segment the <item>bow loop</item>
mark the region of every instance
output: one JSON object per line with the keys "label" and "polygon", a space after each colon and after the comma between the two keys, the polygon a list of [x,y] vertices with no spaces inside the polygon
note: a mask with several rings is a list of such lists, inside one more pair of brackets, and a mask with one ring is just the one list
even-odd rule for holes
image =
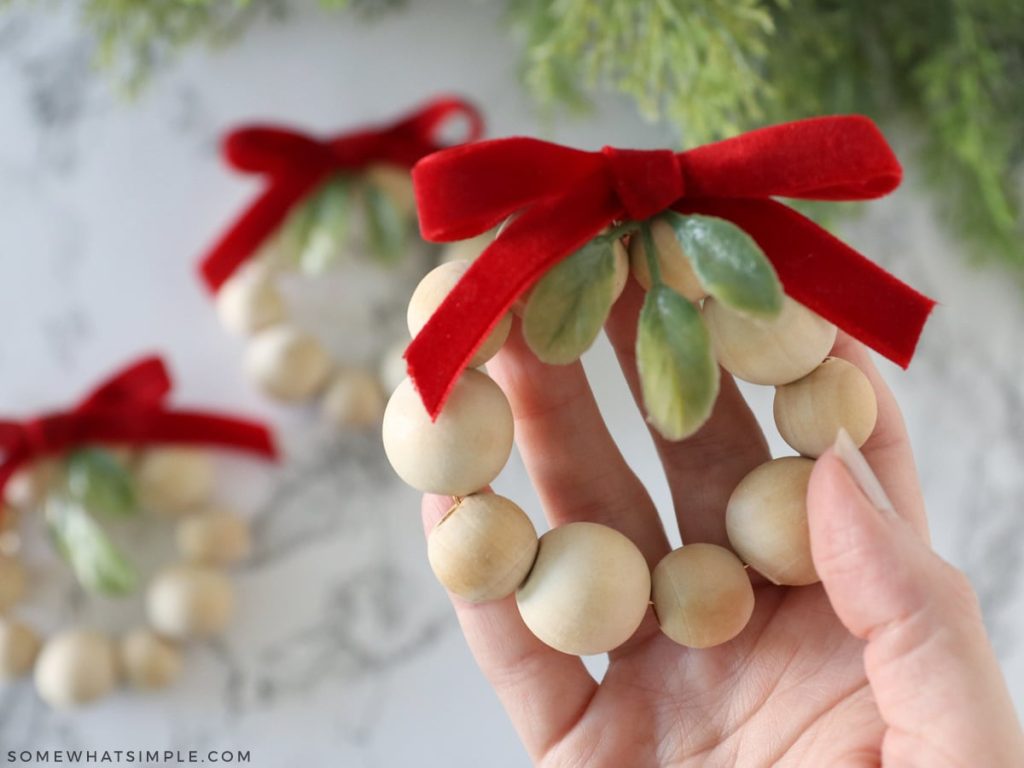
{"label": "bow loop", "polygon": [[272,177],[282,175],[296,168],[329,161],[332,156],[330,146],[315,138],[287,128],[268,125],[251,125],[232,131],[225,136],[222,146],[222,154],[231,167],[244,172],[265,174]]}
{"label": "bow loop", "polygon": [[634,220],[644,220],[664,210],[685,194],[684,182],[676,154],[670,150],[624,150],[606,146],[602,149],[617,197],[630,218]]}

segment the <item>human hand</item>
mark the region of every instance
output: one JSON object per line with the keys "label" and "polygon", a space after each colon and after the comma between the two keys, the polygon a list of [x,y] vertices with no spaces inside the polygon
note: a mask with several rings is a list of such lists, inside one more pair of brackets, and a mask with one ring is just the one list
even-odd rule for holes
{"label": "human hand", "polygon": [[[966,577],[940,559],[929,547],[923,500],[898,407],[862,347],[841,335],[832,353],[859,366],[874,384],[878,402],[878,423],[862,454],[847,440],[818,459],[807,496],[813,559],[823,583],[804,587],[778,587],[753,574],[757,605],[746,630],[727,644],[698,651],[680,646],[661,633],[651,610],[631,640],[610,654],[607,672],[598,684],[579,660],[543,645],[522,623],[514,598],[476,605],[452,598],[471,651],[501,699],[530,756],[541,765],[562,766],[809,765],[1024,766],[1024,738],[982,623],[976,597]],[[652,569],[671,548],[650,496],[623,459],[604,424],[580,363],[555,368],[540,363],[524,345],[517,326],[502,351],[487,366],[508,396],[515,416],[517,445],[552,526],[588,519],[620,530],[640,548]],[[682,541],[728,544],[723,514],[731,491],[748,472],[769,458],[766,440],[731,377],[726,373],[712,418],[690,439],[673,444],[652,433],[669,484]],[[642,292],[632,281],[613,311],[607,330],[634,396],[639,392],[633,349]],[[428,531],[452,504],[448,497],[426,496],[422,510]]]}

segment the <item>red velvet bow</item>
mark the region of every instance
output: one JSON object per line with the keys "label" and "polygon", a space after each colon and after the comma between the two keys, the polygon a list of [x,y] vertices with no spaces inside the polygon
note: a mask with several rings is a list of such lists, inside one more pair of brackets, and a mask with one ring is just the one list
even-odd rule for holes
{"label": "red velvet bow", "polygon": [[436,418],[452,385],[480,343],[518,297],[558,261],[579,248],[614,221],[644,219],[669,208],[727,218],[752,235],[774,265],[788,294],[905,368],[934,302],[901,282],[794,210],[773,200],[774,196],[818,200],[861,200],[882,196],[898,186],[903,171],[876,125],[863,116],[816,118],[773,126],[685,152],[605,149],[600,152],[587,152],[529,138],[507,138],[452,148],[424,158],[413,170],[421,230],[426,240],[459,240],[484,232],[516,212],[520,213],[474,263],[406,350],[409,372],[429,412]]}
{"label": "red velvet bow", "polygon": [[131,446],[156,443],[203,445],[237,449],[272,459],[278,456],[269,431],[261,424],[215,413],[169,409],[164,402],[172,386],[167,370],[159,357],[146,357],[122,370],[104,382],[70,410],[53,412],[21,422],[0,420],[0,492],[18,468],[41,457],[58,455],[82,444],[123,444]]}
{"label": "red velvet bow", "polygon": [[341,171],[358,171],[372,164],[387,164],[410,168],[420,159],[445,147],[438,134],[443,123],[453,116],[461,114],[468,122],[468,141],[476,141],[483,133],[483,120],[477,109],[460,98],[437,98],[394,123],[358,129],[327,139],[318,139],[291,129],[267,125],[253,125],[234,130],[225,137],[222,151],[229,164],[239,171],[264,174],[267,178],[267,187],[201,260],[200,271],[204,282],[213,293],[233,274],[284,221],[290,210],[330,176]]}

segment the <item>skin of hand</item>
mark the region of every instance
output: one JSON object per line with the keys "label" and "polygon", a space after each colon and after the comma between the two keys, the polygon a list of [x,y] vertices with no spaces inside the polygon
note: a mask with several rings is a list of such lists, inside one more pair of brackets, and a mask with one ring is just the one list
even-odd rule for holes
{"label": "skin of hand", "polygon": [[[662,635],[651,610],[633,638],[610,654],[605,677],[597,683],[579,659],[543,646],[522,623],[513,597],[477,606],[452,598],[464,635],[478,663],[499,696],[534,763],[546,766],[629,767],[664,766],[962,766],[995,768],[1024,766],[1024,737],[982,622],[977,599],[966,577],[938,557],[929,546],[923,499],[898,406],[861,346],[841,334],[832,353],[861,367],[875,387],[879,409],[877,427],[861,452],[842,439],[816,462],[807,497],[813,558],[823,583],[806,587],[776,587],[753,573],[757,605],[750,623],[736,639],[715,648],[690,651]],[[636,542],[652,568],[671,548],[648,492],[627,465],[604,424],[581,365],[550,367],[538,362],[522,341],[517,322],[508,343],[487,368],[509,397],[515,417],[517,445],[552,526],[586,519],[615,527]],[[764,436],[730,376],[723,372],[722,390],[710,420],[692,438],[671,444],[651,432],[670,487],[682,541],[725,544],[724,510],[731,491],[745,474],[770,457]],[[639,396],[633,342],[643,291],[631,279],[606,328],[634,396]],[[422,507],[427,531],[451,505],[448,497],[426,496]]]}

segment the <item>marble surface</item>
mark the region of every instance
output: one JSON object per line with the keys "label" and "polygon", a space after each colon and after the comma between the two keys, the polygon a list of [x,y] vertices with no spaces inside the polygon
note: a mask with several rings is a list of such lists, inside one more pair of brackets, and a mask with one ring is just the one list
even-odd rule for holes
{"label": "marble surface", "polygon": [[[228,174],[215,157],[217,135],[240,120],[278,118],[323,130],[389,115],[439,89],[466,93],[485,107],[496,134],[531,132],[587,146],[665,144],[669,135],[635,120],[627,104],[609,100],[589,120],[540,125],[516,82],[516,48],[501,33],[496,9],[450,1],[413,4],[405,13],[362,26],[306,7],[281,22],[259,24],[241,44],[221,53],[194,52],[164,69],[141,99],[126,104],[89,67],[90,48],[68,17],[49,8],[0,14],[0,412],[21,413],[65,401],[139,351],[161,350],[177,378],[175,401],[260,414],[278,426],[287,460],[277,469],[238,459],[221,459],[222,494],[254,517],[255,555],[237,574],[241,616],[224,640],[191,649],[182,685],[157,698],[124,693],[78,715],[53,715],[26,684],[0,689],[0,746],[6,749],[115,748],[251,749],[254,765],[397,766],[403,765],[522,766],[527,761],[500,708],[471,661],[445,599],[427,568],[415,494],[392,479],[375,436],[340,436],[320,423],[314,410],[278,408],[257,396],[241,374],[241,343],[223,333],[193,272],[194,257],[255,190],[253,181]],[[882,364],[902,403],[915,443],[937,548],[972,577],[1019,707],[1024,707],[1024,518],[1024,358],[1019,354],[1024,312],[1021,290],[993,271],[975,271],[940,229],[910,167],[910,184],[845,227],[848,240],[942,302],[924,336],[919,357],[908,373]],[[362,267],[321,290],[309,313],[338,355],[367,360],[400,330],[396,318],[419,266],[411,262],[396,280]],[[663,511],[669,510],[667,489],[607,347],[602,342],[586,360],[610,427]],[[116,605],[81,599],[42,557],[33,564],[33,594],[25,613],[49,628],[76,618],[127,627],[141,615],[136,601]],[[520,461],[514,457],[497,488],[537,509]],[[769,392],[748,388],[759,414],[768,414]],[[158,528],[146,545],[156,561],[164,543]]]}

